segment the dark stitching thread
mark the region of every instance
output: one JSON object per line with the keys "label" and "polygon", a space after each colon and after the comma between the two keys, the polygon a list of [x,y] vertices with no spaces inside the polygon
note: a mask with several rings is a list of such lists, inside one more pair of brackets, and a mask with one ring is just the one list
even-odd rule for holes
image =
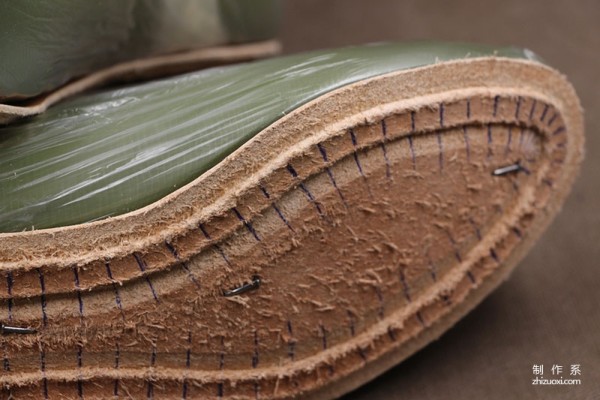
{"label": "dark stitching thread", "polygon": [[180,261],[182,267],[186,272],[188,276],[193,283],[199,290],[201,287],[196,277],[192,271],[190,269],[186,262],[181,261],[177,250],[172,244],[167,241],[164,241],[165,245],[170,252],[172,254],[176,261]]}
{"label": "dark stitching thread", "polygon": [[443,128],[444,126],[444,103],[440,103],[439,106],[439,119],[440,127]]}
{"label": "dark stitching thread", "polygon": [[416,131],[415,114],[416,116],[415,111],[411,111],[411,132],[412,134],[408,136],[409,146],[410,151],[412,160],[413,170],[416,170],[416,156],[413,144],[413,140],[412,136]]}
{"label": "dark stitching thread", "polygon": [[[154,387],[153,383],[152,378],[148,378],[146,381],[147,385],[147,396],[148,400],[153,399],[154,393]],[[155,366],[156,360],[156,347],[154,344],[152,347],[150,363],[150,367],[152,370]]]}
{"label": "dark stitching thread", "polygon": [[384,301],[383,294],[379,286],[375,286],[376,295],[377,295],[379,303],[380,306],[378,311],[378,315],[380,319],[384,319],[385,313]]}
{"label": "dark stitching thread", "polygon": [[431,276],[433,281],[436,282],[437,282],[437,277],[436,268],[430,257],[428,255],[428,264]]}
{"label": "dark stitching thread", "polygon": [[150,367],[154,367],[156,363],[157,351],[156,347],[154,344],[151,351]]}
{"label": "dark stitching thread", "polygon": [[84,308],[83,303],[80,286],[80,282],[78,272],[76,267],[72,267],[72,269],[74,276],[74,283],[77,295],[79,306],[79,311],[80,319],[83,320],[84,316]]}
{"label": "dark stitching thread", "polygon": [[40,297],[41,301],[42,317],[43,326],[45,327],[47,324],[47,317],[46,308],[47,304],[46,299],[46,294],[44,278],[43,274],[40,268],[36,268],[39,277],[39,281],[41,289],[41,293]]}
{"label": "dark stitching thread", "polygon": [[555,112],[552,117],[551,117],[547,123],[547,126],[550,127],[557,117],[558,116],[558,112]]}
{"label": "dark stitching thread", "polygon": [[472,272],[470,270],[466,272],[466,274],[473,285],[476,285],[476,280]]}
{"label": "dark stitching thread", "polygon": [[488,158],[492,156],[493,154],[492,146],[493,144],[492,130],[492,126],[493,125],[489,124],[487,126],[487,139],[488,149],[487,156]]}
{"label": "dark stitching thread", "polygon": [[362,360],[365,362],[367,361],[367,357],[362,347],[358,346],[357,349],[357,351]]}
{"label": "dark stitching thread", "polygon": [[236,207],[231,208],[235,214],[240,221],[242,222],[249,232],[253,235],[256,240],[260,242],[261,240],[258,235],[256,231],[250,222],[244,218]]}
{"label": "dark stitching thread", "polygon": [[473,219],[470,216],[469,221],[473,227],[475,231],[476,235],[478,239],[478,240],[482,240],[482,236],[481,232],[479,228]]}
{"label": "dark stitching thread", "polygon": [[133,255],[138,265],[140,270],[146,281],[156,302],[160,302],[151,281],[148,275],[146,270],[147,266],[139,254],[134,252]]}
{"label": "dark stitching thread", "polygon": [[512,230],[519,239],[522,239],[522,233],[517,227],[513,227]]}
{"label": "dark stitching thread", "polygon": [[409,147],[411,155],[413,170],[416,170],[416,155],[414,149],[412,136],[409,135],[408,137]]}
{"label": "dark stitching thread", "polygon": [[46,375],[46,361],[45,350],[42,342],[40,342],[40,369],[42,373],[42,390],[44,397],[44,399],[48,400],[48,383]]}
{"label": "dark stitching thread", "polygon": [[[114,368],[117,370],[119,369],[120,357],[120,347],[118,342],[116,343],[115,354],[115,364]],[[119,395],[119,377],[117,377],[114,382],[114,385],[113,394],[116,397],[120,396]]]}
{"label": "dark stitching thread", "polygon": [[519,118],[520,110],[522,101],[522,97],[520,95],[517,100],[517,102],[515,114],[515,119],[518,120]]}
{"label": "dark stitching thread", "polygon": [[153,398],[154,392],[154,388],[153,384],[151,380],[147,380],[147,398],[148,400],[152,400],[154,397]]}
{"label": "dark stitching thread", "polygon": [[565,131],[565,127],[562,126],[558,128],[553,132],[553,134],[551,135],[555,136],[559,134],[564,132]]}
{"label": "dark stitching thread", "polygon": [[353,129],[349,129],[348,131],[350,135],[351,139],[354,149],[353,155],[354,155],[355,162],[358,168],[360,174],[366,181],[366,178],[363,172],[363,170],[359,160],[357,150],[356,151],[357,145],[357,141],[354,130]]}
{"label": "dark stitching thread", "polygon": [[[284,216],[281,211],[274,202],[271,205],[273,208],[277,213],[280,218],[291,231],[294,232],[294,230],[287,219]],[[270,196],[266,189],[262,185],[258,184],[262,192],[267,199],[270,199]]]}
{"label": "dark stitching thread", "polygon": [[393,328],[390,326],[388,326],[387,333],[388,331],[388,335],[391,341],[396,341],[397,339],[396,335]]}
{"label": "dark stitching thread", "polygon": [[531,120],[533,117],[535,110],[537,102],[534,98],[532,105],[529,116],[529,120]]}
{"label": "dark stitching thread", "polygon": [[[223,370],[224,369],[225,349],[224,340],[224,336],[221,336],[221,349],[219,363],[219,370]],[[221,381],[217,386],[217,396],[220,398],[224,397],[223,396],[223,384]]]}
{"label": "dark stitching thread", "polygon": [[[221,248],[217,243],[213,243],[213,245],[217,252],[221,255],[223,259],[230,268],[232,266],[229,260]],[[212,240],[210,236],[202,224],[197,225],[207,240]]]}
{"label": "dark stitching thread", "polygon": [[7,372],[10,372],[10,363],[8,357],[7,351],[5,346],[3,346],[3,370]]}
{"label": "dark stitching thread", "polygon": [[451,233],[447,230],[444,230],[446,233],[451,243],[455,253],[455,258],[456,258],[458,262],[462,262],[462,258],[459,251],[458,252],[457,244]]}
{"label": "dark stitching thread", "polygon": [[324,326],[320,323],[319,325],[319,329],[321,334],[322,340],[322,348],[323,350],[327,350],[328,346],[327,339],[327,332]]}
{"label": "dark stitching thread", "polygon": [[471,99],[469,98],[467,98],[466,109],[466,113],[467,119],[471,119]]}
{"label": "dark stitching thread", "polygon": [[121,300],[117,284],[114,279],[112,273],[109,262],[105,260],[105,265],[108,277],[112,283],[113,288],[115,293],[115,301],[118,308],[121,314],[123,319],[125,319],[125,317],[123,311]]}
{"label": "dark stitching thread", "polygon": [[347,310],[348,319],[349,323],[349,328],[351,336],[354,337],[356,333],[355,328],[355,322],[353,313],[349,310]]}
{"label": "dark stitching thread", "polygon": [[[347,209],[347,204],[344,197],[335,180],[332,172],[329,166],[325,166],[325,169],[327,173],[332,184],[336,190],[342,202]],[[329,162],[325,148],[319,143],[317,146],[322,156],[324,163],[328,163]]]}
{"label": "dark stitching thread", "polygon": [[425,322],[423,317],[420,311],[417,311],[416,314],[416,316],[421,325],[426,328],[427,326],[426,322]]}
{"label": "dark stitching thread", "polygon": [[452,302],[449,296],[445,294],[441,294],[441,296],[440,296],[445,304],[448,306],[449,306],[453,303]]}
{"label": "dark stitching thread", "polygon": [[[328,346],[327,339],[327,331],[323,324],[321,322],[319,325],[320,332],[322,336],[322,346],[323,350],[327,350]],[[328,364],[327,365],[330,375],[334,375],[334,368],[332,365]]]}
{"label": "dark stitching thread", "polygon": [[224,360],[225,356],[224,349],[225,345],[224,344],[224,336],[221,336],[220,339],[221,349],[219,361],[219,369],[222,370],[223,370],[224,366]]}
{"label": "dark stitching thread", "polygon": [[[304,192],[308,199],[315,207],[319,216],[324,217],[324,214],[318,202],[317,202],[312,194],[304,184],[305,183],[301,182],[299,184],[300,189]],[[298,179],[298,175],[296,171],[291,165],[292,164],[287,164],[286,168],[287,168],[288,172],[291,174],[294,179]]]}
{"label": "dark stitching thread", "polygon": [[490,249],[490,254],[493,259],[496,263],[500,263],[500,261],[497,254],[493,248]]}
{"label": "dark stitching thread", "polygon": [[[6,343],[3,343],[2,347],[3,351],[3,369],[6,373],[11,371],[10,364],[8,357],[8,355]],[[14,397],[13,398],[12,388],[10,387],[5,387],[6,392],[8,396],[7,398],[9,399],[13,399]]]}
{"label": "dark stitching thread", "polygon": [[254,353],[252,357],[252,367],[253,369],[257,368],[257,367],[259,363],[259,348],[258,333],[255,329],[254,334]]}
{"label": "dark stitching thread", "polygon": [[494,98],[493,113],[493,117],[495,117],[497,116],[498,106],[499,101],[500,97],[501,96],[497,95]]}
{"label": "dark stitching thread", "polygon": [[290,336],[290,339],[288,343],[288,355],[291,360],[294,361],[295,355],[295,340],[293,337],[293,333],[292,324],[290,320],[288,320],[287,323],[287,329]]}
{"label": "dark stitching thread", "polygon": [[549,106],[550,105],[546,104],[542,113],[540,117],[540,121],[543,122],[546,116],[547,112],[549,108]]}
{"label": "dark stitching thread", "polygon": [[381,144],[382,149],[384,158],[386,165],[386,177],[389,178],[391,177],[391,170],[390,163],[388,158],[387,151],[385,144],[387,140],[387,129],[385,121],[385,119],[382,119],[381,122],[383,140]]}

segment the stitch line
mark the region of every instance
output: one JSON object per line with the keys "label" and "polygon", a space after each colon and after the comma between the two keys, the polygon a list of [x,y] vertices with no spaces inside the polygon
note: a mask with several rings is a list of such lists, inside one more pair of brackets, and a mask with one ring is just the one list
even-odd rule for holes
{"label": "stitch line", "polygon": [[499,94],[494,97],[493,112],[493,117],[497,117],[498,105],[500,98]]}
{"label": "stitch line", "polygon": [[[466,115],[468,120],[472,119],[471,118],[471,99],[469,98],[467,98],[466,105]],[[413,128],[414,130],[414,125]]]}
{"label": "stitch line", "polygon": [[197,289],[201,289],[201,286],[196,277],[189,267],[186,262],[180,260],[180,258],[177,250],[172,244],[165,240],[165,244],[167,248],[173,256],[175,260],[180,262],[180,264],[185,271],[192,282],[196,287]]}
{"label": "stitch line", "polygon": [[[221,248],[218,243],[213,243],[213,245],[216,250],[221,256],[225,262],[229,267],[233,267],[232,266],[228,258],[225,254],[223,250]],[[207,240],[212,241],[211,237],[210,236],[202,224],[197,225]]]}
{"label": "stitch line", "polygon": [[[304,193],[308,199],[314,206],[319,216],[324,217],[324,214],[318,202],[317,202],[312,194],[305,185],[304,182],[300,181],[299,186],[300,188]],[[288,172],[291,174],[294,179],[298,179],[298,175],[296,171],[291,165],[292,164],[287,164],[286,168],[287,168]]]}
{"label": "stitch line", "polygon": [[381,126],[383,138],[381,145],[382,150],[386,166],[386,177],[389,178],[391,177],[391,170],[390,163],[388,158],[386,146],[385,144],[388,139],[387,136],[387,129],[385,121],[385,119],[381,119]]}
{"label": "stitch line", "polygon": [[243,224],[247,229],[254,237],[256,240],[260,242],[261,240],[258,235],[256,231],[250,222],[244,218],[236,207],[233,207],[232,209],[236,216]]}
{"label": "stitch line", "polygon": [[79,275],[76,267],[72,267],[72,269],[74,276],[74,282],[75,288],[77,295],[79,307],[79,313],[81,322],[83,322],[84,314],[84,307],[81,293]]}
{"label": "stitch line", "polygon": [[358,157],[357,148],[357,141],[354,130],[353,129],[349,129],[348,131],[350,135],[351,139],[354,149],[353,155],[354,155],[355,162],[359,171],[360,175],[366,180],[361,164]]}
{"label": "stitch line", "polygon": [[[270,204],[274,210],[275,210],[279,217],[292,232],[295,232],[293,228],[289,222],[282,213],[278,207],[274,202]],[[264,196],[268,199],[270,199],[270,196],[265,187],[259,184],[259,186]]]}
{"label": "stitch line", "polygon": [[105,261],[105,265],[107,274],[109,278],[109,279],[112,283],[115,295],[115,300],[117,307],[119,310],[123,319],[125,319],[124,313],[123,311],[122,304],[118,287],[116,281],[114,280],[112,272],[109,261]]}
{"label": "stitch line", "polygon": [[287,326],[288,334],[290,335],[290,339],[288,343],[288,356],[293,362],[295,358],[295,340],[293,334],[292,324],[290,320],[287,321]]}
{"label": "stitch line", "polygon": [[47,326],[47,319],[48,321],[46,310],[47,302],[46,298],[46,294],[44,278],[43,274],[40,268],[37,268],[37,269],[41,291],[40,299],[41,301],[42,320],[44,328],[45,327]]}
{"label": "stitch line", "polygon": [[147,273],[147,266],[145,262],[137,252],[134,252],[133,255],[137,263],[139,268],[147,283],[151,291],[153,297],[156,302],[159,302],[159,299],[151,281],[150,278]]}
{"label": "stitch line", "polygon": [[[334,178],[333,173],[327,164],[325,167],[326,174],[327,173],[332,184],[336,190],[342,202],[346,208],[348,207],[344,197]],[[324,147],[321,143],[318,143],[317,146],[322,156],[324,162],[325,164],[329,163],[326,151]]]}
{"label": "stitch line", "polygon": [[49,399],[48,398],[48,383],[46,375],[46,359],[45,350],[42,342],[40,342],[40,368],[42,375],[42,392],[45,400]]}

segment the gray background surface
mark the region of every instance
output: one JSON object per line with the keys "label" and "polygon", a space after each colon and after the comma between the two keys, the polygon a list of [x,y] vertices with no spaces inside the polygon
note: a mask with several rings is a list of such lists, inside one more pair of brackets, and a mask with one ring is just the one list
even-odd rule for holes
{"label": "gray background surface", "polygon": [[[411,0],[405,1],[383,0],[291,0],[286,4],[282,29],[282,38],[285,53],[377,41],[428,39],[477,42],[528,47],[543,57],[547,62],[567,75],[576,88],[586,111],[586,158],[579,178],[562,212],[534,248],[505,283],[465,318],[438,340],[377,379],[348,395],[346,399],[547,399],[600,399],[600,135],[600,112],[600,2],[595,0],[565,1],[532,0],[476,1]],[[582,386],[535,386],[531,384],[533,363],[545,365],[545,377],[551,377],[550,367],[560,363],[568,372],[570,364],[581,364]]]}

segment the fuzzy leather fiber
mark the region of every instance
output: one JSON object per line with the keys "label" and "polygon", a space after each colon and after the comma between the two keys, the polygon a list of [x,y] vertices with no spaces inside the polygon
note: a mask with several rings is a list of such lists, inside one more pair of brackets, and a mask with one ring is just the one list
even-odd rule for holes
{"label": "fuzzy leather fiber", "polygon": [[[327,1],[307,0],[287,3],[282,28],[284,51],[290,53],[304,50],[386,40],[402,41],[420,39],[469,41],[529,47],[570,78],[581,98],[586,114],[586,157],[578,180],[561,213],[531,252],[520,264],[507,282],[440,339],[376,380],[348,395],[346,399],[464,399],[600,399],[600,268],[600,135],[600,85],[597,78],[600,62],[600,26],[597,21],[600,14],[600,5],[594,0],[529,1],[475,2],[467,0],[448,1],[342,0]],[[553,364],[562,365],[568,375],[571,364],[581,364],[581,386],[532,386],[533,364],[543,364],[546,379],[552,377],[550,369]]]}

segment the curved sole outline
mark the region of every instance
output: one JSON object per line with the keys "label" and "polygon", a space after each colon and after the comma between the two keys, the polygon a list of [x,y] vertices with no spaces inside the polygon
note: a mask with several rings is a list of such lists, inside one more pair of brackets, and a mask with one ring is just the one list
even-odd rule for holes
{"label": "curved sole outline", "polygon": [[[572,89],[562,80],[564,93],[557,89],[557,93],[552,93],[560,86],[555,86],[547,89],[547,91],[541,90],[534,91],[538,96],[536,97],[547,99],[548,103],[555,105],[559,110],[563,112],[566,127],[569,134],[569,140],[564,165],[564,169],[559,177],[555,182],[555,188],[561,189],[551,197],[546,214],[542,217],[536,219],[535,225],[528,230],[527,244],[518,246],[518,252],[512,252],[508,262],[504,263],[502,269],[503,273],[494,275],[495,279],[488,278],[485,282],[487,282],[486,290],[470,291],[470,298],[475,299],[472,303],[471,300],[462,302],[461,306],[454,309],[450,314],[452,317],[446,317],[451,321],[455,321],[477,301],[490,291],[500,282],[502,277],[508,273],[527,249],[539,235],[544,226],[549,222],[550,218],[557,210],[567,192],[569,186],[574,178],[577,165],[581,158],[581,149],[583,138],[581,127],[581,120],[577,101],[575,97],[569,97],[569,94],[573,96]],[[320,392],[315,392],[316,396],[327,397],[334,393],[340,394],[349,390],[367,380],[374,376],[373,371],[380,371],[394,364],[401,359],[406,357],[406,354],[402,355],[401,349],[406,349],[410,349],[410,346],[404,345],[395,351],[387,354],[397,354],[394,357],[386,355],[373,364],[375,366],[365,369],[372,372],[368,374],[364,373],[357,373],[363,377],[351,383],[348,383],[351,375],[343,380],[331,386],[338,389],[324,389]],[[404,110],[409,109],[417,108],[420,101],[422,106],[424,104],[436,104],[444,101],[448,101],[448,91],[443,91],[442,94],[438,93],[425,96],[421,98],[413,99],[413,103],[417,103],[411,105],[409,101],[400,102]],[[424,339],[440,333],[450,327],[445,324],[438,324],[440,330],[430,328],[426,331],[431,333],[418,337],[422,339],[409,342],[413,345],[413,351],[409,351],[410,354],[430,340]],[[368,81],[364,81],[350,86],[362,88],[364,89],[369,83],[374,82],[384,83],[388,78],[392,78],[403,73],[396,73],[374,78]],[[389,109],[393,108],[397,109],[398,103],[389,103],[382,106],[376,107],[382,116],[389,114]],[[473,94],[472,89],[457,89],[451,97],[460,98],[463,96]],[[379,323],[369,331],[370,334],[374,330],[381,331],[382,336],[386,334],[390,325],[386,323],[387,327],[382,328]],[[478,91],[487,90],[494,95],[502,91],[500,88],[496,87],[485,89],[478,89]],[[162,377],[167,378],[162,372],[168,372],[166,371],[157,371],[153,372],[153,376],[160,380]],[[238,150],[232,158],[239,157],[239,153],[251,145],[255,140],[245,145],[242,149]],[[355,121],[365,117],[365,113],[359,113],[359,117],[355,115],[348,119]],[[309,137],[305,140],[309,145],[313,145],[319,141]],[[534,64],[529,62],[516,62],[511,60],[508,64]],[[323,99],[320,98],[303,107],[302,112],[310,105]],[[429,68],[442,67],[446,63],[431,67],[425,67],[419,70],[425,70]],[[45,376],[48,380],[52,378],[52,372],[48,371]],[[497,62],[501,63],[505,60],[491,59],[492,63]],[[313,369],[317,367],[307,365],[306,367],[300,369]],[[328,134],[317,136],[321,139],[324,137],[331,136],[331,130],[329,136]],[[146,375],[152,371],[140,371],[142,375]],[[533,69],[538,69],[541,65],[535,64]],[[515,94],[524,92],[520,89],[514,92]],[[561,99],[560,95],[565,95],[566,101]],[[262,135],[273,127],[270,127],[258,136]],[[460,64],[464,64],[469,63],[469,61],[461,61]],[[192,373],[187,376],[192,378],[196,375]],[[280,166],[285,164],[275,162],[274,164]],[[391,363],[389,361],[390,357],[396,360]],[[204,177],[201,178],[189,185],[193,185]],[[112,376],[111,372],[107,372],[107,377]],[[370,119],[376,119],[373,115],[369,115]],[[473,264],[465,259],[465,264]],[[545,67],[542,67],[541,70],[550,70]],[[512,90],[503,90],[508,94]],[[336,92],[343,92],[345,87]],[[432,102],[432,98],[437,98],[438,100]],[[333,93],[323,97],[328,97],[333,94],[338,93]],[[280,158],[289,159],[281,155]],[[96,370],[94,373],[96,374],[101,371]],[[178,377],[181,378],[181,373],[179,372]],[[443,101],[438,101],[441,96]],[[348,123],[339,125],[344,125],[348,126]],[[366,90],[373,90],[371,87]],[[232,161],[229,157],[227,161]],[[491,235],[494,239],[496,235]],[[202,380],[199,375],[198,380]],[[559,81],[563,78],[558,77]],[[296,153],[301,152],[297,149]],[[85,225],[79,225],[80,228]],[[294,147],[293,145],[287,148]],[[265,372],[263,369],[261,373]],[[271,170],[273,169],[271,164]],[[407,350],[403,352],[407,353]]]}

